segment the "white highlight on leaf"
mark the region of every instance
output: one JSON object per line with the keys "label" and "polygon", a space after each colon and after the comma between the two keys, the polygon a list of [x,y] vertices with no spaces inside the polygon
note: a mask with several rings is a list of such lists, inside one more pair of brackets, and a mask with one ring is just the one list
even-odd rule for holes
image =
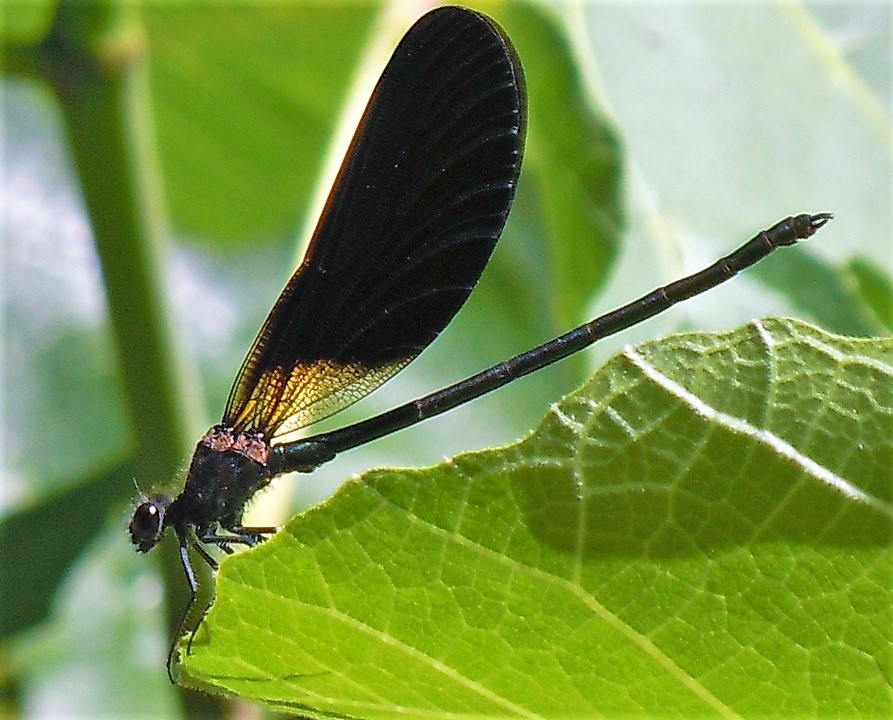
{"label": "white highlight on leaf", "polygon": [[[893,366],[882,362],[875,358],[863,355],[855,355],[851,351],[845,352],[816,338],[807,334],[798,334],[797,341],[816,351],[825,355],[839,364],[857,364],[872,368],[886,375],[893,375]],[[784,344],[777,342],[775,338],[760,320],[755,320],[751,324],[756,329],[765,345],[771,350]],[[790,332],[796,333],[796,326],[789,326]]]}
{"label": "white highlight on leaf", "polygon": [[700,398],[662,373],[633,348],[627,348],[623,354],[651,381],[687,405],[698,415],[742,435],[753,438],[801,468],[807,474],[834,489],[849,499],[862,503],[889,517],[893,517],[893,507],[876,497],[870,495],[801,452],[795,447],[770,431],[758,428],[737,417],[726,414],[707,404]]}
{"label": "white highlight on leaf", "polygon": [[772,334],[764,325],[760,320],[754,320],[752,324],[766,347],[771,349],[776,346],[775,338]]}
{"label": "white highlight on leaf", "polygon": [[635,440],[638,434],[637,432],[630,424],[615,408],[609,406],[605,408],[605,413],[631,440]]}
{"label": "white highlight on leaf", "polygon": [[578,435],[583,433],[585,430],[585,426],[565,413],[558,403],[553,403],[550,407],[550,411],[561,424],[567,428],[573,433]]}

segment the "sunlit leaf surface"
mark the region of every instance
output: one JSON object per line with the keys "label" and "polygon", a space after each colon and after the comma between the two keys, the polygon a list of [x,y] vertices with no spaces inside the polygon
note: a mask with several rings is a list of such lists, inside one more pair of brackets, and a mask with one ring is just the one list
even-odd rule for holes
{"label": "sunlit leaf surface", "polygon": [[187,668],[200,681],[281,707],[354,715],[590,717],[605,713],[743,714],[880,712],[889,706],[890,553],[893,515],[889,469],[893,460],[893,343],[844,339],[795,321],[765,320],[724,335],[688,334],[630,349],[610,361],[585,387],[556,406],[534,434],[515,446],[463,456],[431,469],[369,473],[290,524],[264,547],[225,562],[218,579],[218,601],[194,641]]}

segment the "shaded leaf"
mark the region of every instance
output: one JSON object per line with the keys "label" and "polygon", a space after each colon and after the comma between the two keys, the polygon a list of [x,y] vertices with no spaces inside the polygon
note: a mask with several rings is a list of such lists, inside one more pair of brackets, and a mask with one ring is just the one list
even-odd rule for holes
{"label": "shaded leaf", "polygon": [[868,315],[873,318],[889,333],[893,332],[893,279],[882,268],[868,260],[855,258],[847,264],[848,275],[860,299],[864,302]]}
{"label": "shaded leaf", "polygon": [[[42,499],[40,503],[18,511],[0,520],[0,554],[5,559],[0,568],[0,588],[4,588],[0,606],[0,639],[19,632],[45,620],[59,586],[79,555],[104,525],[112,509],[120,506],[123,500],[133,495],[132,486],[129,490],[125,480],[133,477],[133,464],[132,460],[113,466],[75,486]],[[25,544],[42,549],[37,563],[32,553],[22,552]]]}

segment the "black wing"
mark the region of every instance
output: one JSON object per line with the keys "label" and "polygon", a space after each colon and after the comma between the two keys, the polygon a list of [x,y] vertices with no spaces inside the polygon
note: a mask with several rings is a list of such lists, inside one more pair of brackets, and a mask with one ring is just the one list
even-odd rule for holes
{"label": "black wing", "polygon": [[507,37],[494,23],[477,12],[446,6],[424,15],[404,36],[378,82],[351,143],[303,261],[283,291],[259,333],[232,388],[223,419],[224,424],[278,438],[340,410],[372,391],[416,357],[444,328],[466,300],[487,263],[507,219],[520,170],[525,134],[525,100],[522,71]]}

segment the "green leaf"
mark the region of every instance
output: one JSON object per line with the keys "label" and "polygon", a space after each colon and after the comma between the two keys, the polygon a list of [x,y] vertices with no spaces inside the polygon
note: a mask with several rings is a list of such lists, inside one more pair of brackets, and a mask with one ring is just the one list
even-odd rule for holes
{"label": "green leaf", "polygon": [[[525,155],[526,201],[535,209],[548,240],[549,277],[554,315],[562,327],[578,322],[580,309],[604,282],[620,244],[624,222],[622,152],[617,132],[605,114],[590,101],[582,73],[575,63],[569,40],[556,21],[545,12],[522,3],[514,3],[497,16],[523,60],[524,74],[529,93],[528,150]],[[586,243],[574,242],[571,238],[586,238]]]}
{"label": "green leaf", "polygon": [[[4,588],[3,601],[0,605],[0,640],[46,619],[58,584],[102,524],[113,501],[119,501],[128,488],[120,480],[132,474],[133,466],[121,463],[111,465],[102,472],[75,487],[66,489],[43,499],[41,503],[2,518],[0,522],[0,548],[5,559],[0,568],[0,587]],[[20,552],[24,540],[41,550],[41,561],[35,564],[33,554]]]}
{"label": "green leaf", "polygon": [[893,510],[889,469],[893,460],[893,341],[835,337],[798,321],[769,319],[723,334],[686,334],[628,349],[611,360],[584,388],[558,404],[530,438],[503,449],[468,454],[427,470],[373,471],[344,487],[332,500],[299,516],[266,545],[223,562],[218,579],[218,599],[197,633],[184,666],[194,683],[311,715],[360,717],[485,716],[590,717],[605,714],[882,714],[890,712],[890,628]]}
{"label": "green leaf", "polygon": [[893,281],[887,273],[879,266],[866,259],[855,258],[847,265],[848,277],[851,285],[855,286],[855,293],[864,303],[866,314],[876,319],[876,323],[883,327],[887,333],[893,332]]}
{"label": "green leaf", "polygon": [[[760,226],[797,212],[834,211],[834,228],[802,251],[781,257],[782,278],[775,259],[713,295],[711,301],[690,303],[663,318],[660,329],[633,330],[634,341],[684,328],[723,329],[762,315],[794,315],[809,318],[838,333],[874,334],[881,331],[841,289],[840,268],[854,256],[872,261],[890,278],[893,272],[890,249],[893,208],[889,194],[893,137],[890,115],[890,64],[874,53],[890,46],[891,6],[814,3],[659,3],[646,6],[599,2],[570,6],[564,16],[588,82],[621,131],[628,166],[629,229],[612,282],[599,304],[607,310],[629,300],[631,285],[648,287],[685,274],[730,249],[731,237],[745,238]],[[837,268],[837,280],[822,268]]]}
{"label": "green leaf", "polygon": [[28,0],[28,2],[16,1],[5,3],[0,10],[0,40],[3,44],[4,51],[16,46],[25,46],[39,42],[49,30],[57,3],[56,0]]}
{"label": "green leaf", "polygon": [[345,87],[363,46],[377,6],[373,4],[187,4],[149,3],[142,9],[151,50],[150,69],[160,154],[165,176],[168,202],[174,223],[187,234],[214,237],[217,241],[251,238],[255,243],[278,232],[288,231],[306,209],[342,97],[338,90]]}

